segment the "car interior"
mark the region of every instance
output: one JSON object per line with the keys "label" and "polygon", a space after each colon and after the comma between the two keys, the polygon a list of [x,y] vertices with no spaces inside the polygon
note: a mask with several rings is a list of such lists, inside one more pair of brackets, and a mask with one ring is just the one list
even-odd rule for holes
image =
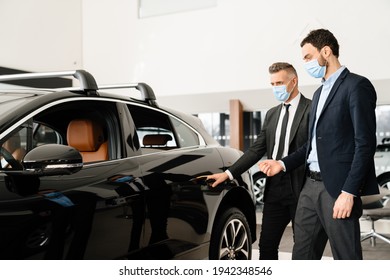
{"label": "car interior", "polygon": [[67,135],[67,139],[68,145],[77,149],[81,153],[84,163],[89,162],[104,161],[109,159],[108,150],[108,143],[103,131],[103,128],[101,124],[97,122],[90,119],[74,119],[68,124]]}
{"label": "car interior", "polygon": [[77,149],[82,155],[84,163],[88,163],[113,159],[118,158],[118,153],[121,149],[121,145],[117,145],[119,126],[114,108],[110,108],[110,103],[103,104],[98,102],[71,102],[52,107],[48,110],[41,113],[34,117],[34,146],[52,143],[63,144],[71,146]]}

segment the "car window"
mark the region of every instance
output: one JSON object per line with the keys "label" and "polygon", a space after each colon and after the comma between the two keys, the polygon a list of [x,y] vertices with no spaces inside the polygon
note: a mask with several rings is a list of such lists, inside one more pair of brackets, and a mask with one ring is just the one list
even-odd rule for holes
{"label": "car window", "polygon": [[186,147],[197,145],[199,144],[199,140],[197,134],[189,128],[186,124],[163,112],[141,106],[129,105],[129,109],[133,118],[136,128],[141,148],[145,152],[150,152],[157,149],[162,150]]}
{"label": "car window", "polygon": [[187,147],[199,145],[199,138],[197,134],[186,125],[183,123],[172,117],[170,117],[172,123],[177,135],[177,138],[179,142],[181,147]]}
{"label": "car window", "polygon": [[139,140],[140,146],[143,151],[148,151],[145,149],[170,149],[179,147],[174,134],[173,128],[169,119],[167,115],[159,111],[147,108],[140,106],[132,105],[128,105],[131,114],[134,122]]}
{"label": "car window", "polygon": [[34,131],[33,140],[34,146],[38,146],[51,143],[62,144],[72,146],[80,152],[83,158],[83,162],[86,163],[116,159],[121,157],[121,141],[119,124],[116,106],[116,102],[111,102],[96,100],[74,100],[56,105],[40,113],[34,117]]}
{"label": "car window", "polygon": [[35,123],[34,122],[33,135],[33,147],[42,146],[40,145],[49,144],[62,144],[65,142],[62,135],[61,135],[59,131],[57,131],[54,129],[43,124]]}
{"label": "car window", "polygon": [[28,149],[27,138],[27,126],[22,126],[15,131],[11,133],[4,139],[0,142],[1,150],[0,159],[1,157],[1,169],[8,168],[20,169],[22,160]]}
{"label": "car window", "polygon": [[20,163],[27,152],[36,147],[47,144],[63,144],[64,142],[63,138],[59,132],[45,125],[34,122],[33,127],[32,133],[28,128],[30,127],[27,122],[22,125],[15,131],[11,133],[3,140],[1,142],[2,151],[1,156],[1,168],[15,168],[12,164],[13,159]]}

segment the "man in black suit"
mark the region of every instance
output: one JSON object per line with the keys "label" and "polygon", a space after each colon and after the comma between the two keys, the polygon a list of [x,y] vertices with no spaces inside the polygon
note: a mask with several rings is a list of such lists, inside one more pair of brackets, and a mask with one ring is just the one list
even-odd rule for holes
{"label": "man in black suit", "polygon": [[329,30],[320,29],[310,32],[301,44],[305,66],[310,75],[316,78],[322,78],[322,86],[314,93],[309,124],[309,137],[307,143],[295,152],[279,161],[264,161],[259,164],[261,170],[269,176],[276,174],[283,170],[287,172],[303,165],[307,170],[308,177],[301,192],[298,203],[295,220],[295,242],[293,250],[293,259],[320,259],[328,238],[334,259],[362,259],[359,219],[362,213],[361,195],[371,195],[379,192],[375,174],[374,155],[376,148],[376,119],[375,115],[376,99],[376,92],[370,81],[364,77],[351,73],[346,67],[341,65],[338,59],[339,53],[339,46],[337,40]]}
{"label": "man in black suit", "polygon": [[[307,127],[309,114],[309,110],[311,101],[303,96],[299,91],[298,86],[298,77],[296,71],[292,65],[284,62],[273,63],[269,68],[271,83],[276,99],[282,103],[272,108],[267,112],[262,129],[257,139],[251,147],[227,171],[209,176],[207,178],[215,180],[212,186],[214,187],[226,180],[236,178],[255,164],[266,154],[267,158],[272,159],[278,159],[294,151],[307,141]],[[305,175],[304,167],[300,167],[290,173],[284,173],[267,180],[264,196],[264,202],[262,223],[259,246],[260,250],[260,259],[278,259],[278,250],[281,238],[286,227],[294,218],[298,198]]]}

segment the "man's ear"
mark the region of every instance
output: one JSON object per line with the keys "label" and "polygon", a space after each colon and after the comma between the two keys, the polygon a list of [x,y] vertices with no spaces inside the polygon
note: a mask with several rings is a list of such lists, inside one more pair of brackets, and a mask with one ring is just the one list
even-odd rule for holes
{"label": "man's ear", "polygon": [[295,86],[293,87],[297,87],[298,83],[298,77],[296,76],[294,76],[293,81],[294,79]]}
{"label": "man's ear", "polygon": [[324,46],[323,49],[323,54],[324,58],[327,58],[333,54],[332,49],[328,46]]}

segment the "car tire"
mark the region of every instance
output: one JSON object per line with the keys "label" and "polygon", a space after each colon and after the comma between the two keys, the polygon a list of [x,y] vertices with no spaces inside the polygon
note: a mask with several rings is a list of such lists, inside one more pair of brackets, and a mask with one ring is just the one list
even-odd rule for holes
{"label": "car tire", "polygon": [[213,232],[211,237],[210,246],[209,259],[216,260],[250,260],[252,255],[252,240],[249,225],[243,213],[238,208],[230,208],[223,213],[220,217],[217,217]]}
{"label": "car tire", "polygon": [[[386,173],[388,174],[384,174],[378,177],[378,183],[380,188],[390,189],[390,173]],[[384,207],[387,207],[387,204],[390,203],[390,197],[389,195],[382,197],[382,201],[381,201]]]}
{"label": "car tire", "polygon": [[266,184],[266,180],[267,176],[262,172],[257,172],[257,173],[253,175],[253,188],[257,205],[263,205],[264,192]]}

